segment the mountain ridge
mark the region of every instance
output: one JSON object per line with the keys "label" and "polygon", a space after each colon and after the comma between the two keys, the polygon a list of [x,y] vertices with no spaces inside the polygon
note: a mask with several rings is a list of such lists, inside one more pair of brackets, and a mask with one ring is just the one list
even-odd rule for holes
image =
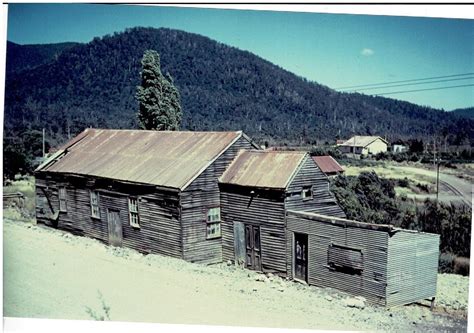
{"label": "mountain ridge", "polygon": [[[312,143],[317,139],[330,141],[356,134],[381,135],[390,139],[415,137],[428,138],[444,130],[457,136],[457,140],[474,138],[474,121],[446,112],[384,97],[376,97],[355,93],[341,93],[315,82],[311,82],[251,53],[220,43],[202,35],[164,28],[131,28],[122,32],[95,38],[90,42],[65,48],[50,61],[46,61],[33,68],[7,72],[7,81],[5,99],[5,128],[11,133],[27,128],[39,129],[45,127],[60,140],[69,131],[76,133],[87,127],[137,128],[136,113],[138,106],[134,98],[136,86],[139,82],[140,60],[145,49],[156,49],[161,55],[162,71],[171,73],[182,96],[183,116],[182,128],[190,130],[243,130],[260,141]],[[7,52],[7,63],[12,60]]]}

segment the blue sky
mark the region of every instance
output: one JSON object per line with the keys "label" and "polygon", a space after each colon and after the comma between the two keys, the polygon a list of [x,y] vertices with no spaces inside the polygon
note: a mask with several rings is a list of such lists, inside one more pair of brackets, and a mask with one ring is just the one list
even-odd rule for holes
{"label": "blue sky", "polygon": [[[303,13],[220,9],[207,9],[120,5],[50,4],[10,4],[7,29],[8,40],[22,44],[52,43],[67,41],[88,42],[94,37],[121,31],[128,27],[144,26],[173,28],[204,35],[229,45],[249,51],[294,73],[332,88],[470,73],[474,73],[474,20],[358,15]],[[474,86],[457,88],[396,94],[386,96],[447,110],[464,107],[474,106]],[[361,91],[370,94],[440,87],[474,84],[474,75],[454,78],[463,80]]]}

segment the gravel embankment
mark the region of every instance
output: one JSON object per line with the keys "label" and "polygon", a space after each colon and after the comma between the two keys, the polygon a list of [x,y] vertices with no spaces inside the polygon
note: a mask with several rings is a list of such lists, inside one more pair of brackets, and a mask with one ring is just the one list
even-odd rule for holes
{"label": "gravel embankment", "polygon": [[413,332],[411,331],[466,331],[468,287],[468,278],[446,274],[439,274],[437,308],[433,313],[426,306],[416,305],[404,306],[388,309],[367,304],[361,300],[335,290],[304,285],[273,276],[267,276],[225,264],[205,266],[157,255],[143,255],[131,249],[109,247],[95,240],[76,236],[46,227],[4,220],[4,315],[14,317],[56,318],[69,319],[91,319],[105,314],[98,295],[102,294],[105,305],[110,307],[110,320],[240,326]]}

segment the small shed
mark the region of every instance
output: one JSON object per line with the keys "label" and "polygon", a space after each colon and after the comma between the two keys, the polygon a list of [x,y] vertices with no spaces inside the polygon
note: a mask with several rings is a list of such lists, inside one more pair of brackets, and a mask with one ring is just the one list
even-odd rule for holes
{"label": "small shed", "polygon": [[257,148],[243,132],[195,132],[87,129],[64,145],[36,170],[36,214],[38,222],[53,226],[76,234],[95,238],[111,245],[129,247],[145,253],[156,253],[184,259],[191,262],[212,263],[222,262],[220,203],[218,179],[240,150]]}
{"label": "small shed", "polygon": [[344,170],[340,164],[331,156],[312,156],[313,159],[322,172],[326,174],[328,176],[333,176],[344,173]]}
{"label": "small shed", "polygon": [[285,212],[289,209],[318,212],[324,214],[345,217],[344,213],[329,190],[329,182],[327,177],[317,166],[307,152],[269,151],[253,151],[240,152],[219,180],[221,196],[222,238],[223,254],[223,259],[237,262],[252,270],[271,272],[282,275],[286,275],[286,237]]}
{"label": "small shed", "polygon": [[434,300],[436,294],[439,248],[439,235],[400,229],[389,225],[371,224],[318,214],[288,210],[286,214],[287,232],[287,248],[288,276],[305,281],[311,285],[335,288],[356,295],[362,296],[373,303],[377,303],[388,307],[392,306],[412,303],[424,299]]}
{"label": "small shed", "polygon": [[354,136],[343,143],[339,145],[339,148],[342,153],[359,155],[363,155],[376,154],[382,152],[386,152],[388,147],[388,142],[384,139],[379,136]]}

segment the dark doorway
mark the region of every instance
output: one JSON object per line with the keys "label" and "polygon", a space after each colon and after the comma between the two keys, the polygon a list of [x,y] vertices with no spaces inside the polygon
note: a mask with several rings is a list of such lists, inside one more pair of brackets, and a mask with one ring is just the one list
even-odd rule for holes
{"label": "dark doorway", "polygon": [[245,225],[246,252],[246,266],[248,269],[260,271],[262,270],[261,265],[261,255],[260,232],[260,228],[257,226],[249,225]]}
{"label": "dark doorway", "polygon": [[294,233],[294,253],[295,269],[294,274],[295,278],[307,282],[307,269],[308,239],[308,235],[304,234]]}
{"label": "dark doorway", "polygon": [[107,214],[108,228],[109,244],[113,246],[122,246],[122,227],[120,219],[120,212],[116,210],[108,210]]}

